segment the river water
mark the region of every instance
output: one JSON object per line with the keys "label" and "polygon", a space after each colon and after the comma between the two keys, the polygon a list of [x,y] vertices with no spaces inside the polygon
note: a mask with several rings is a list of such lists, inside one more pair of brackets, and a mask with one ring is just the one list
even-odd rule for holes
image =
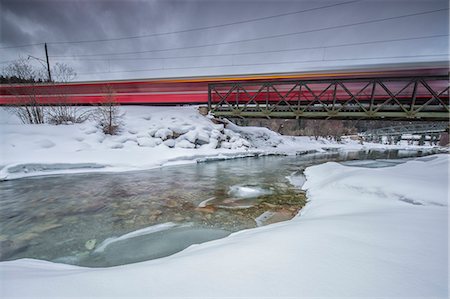
{"label": "river water", "polygon": [[433,154],[433,151],[368,150],[351,152],[333,151],[295,156],[268,156],[209,162],[179,166],[171,166],[145,171],[119,173],[75,174],[29,178],[0,182],[1,203],[0,208],[0,260],[12,260],[26,257],[91,267],[105,267],[125,264],[168,256],[194,244],[224,237],[233,232],[290,219],[296,215],[306,201],[305,193],[292,185],[291,181],[302,182],[304,168],[329,161],[346,161],[353,166],[370,167],[385,167],[405,162],[397,159]]}

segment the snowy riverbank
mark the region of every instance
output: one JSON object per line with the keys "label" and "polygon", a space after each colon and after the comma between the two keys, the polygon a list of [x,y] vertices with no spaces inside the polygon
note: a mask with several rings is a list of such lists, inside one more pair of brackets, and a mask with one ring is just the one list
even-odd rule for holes
{"label": "snowy riverbank", "polygon": [[391,167],[373,169],[345,166],[332,162],[308,168],[306,172],[307,182],[303,187],[307,190],[309,201],[299,216],[289,221],[236,233],[226,238],[194,246],[170,257],[120,267],[91,269],[27,259],[0,263],[1,296],[5,298],[18,297],[47,298],[112,296],[126,298],[135,297],[158,298],[225,298],[233,297],[246,298],[363,297],[404,298],[419,297],[448,298],[448,155],[442,154],[421,158]]}
{"label": "snowy riverbank", "polygon": [[4,109],[0,109],[0,135],[1,141],[0,180],[40,175],[85,172],[140,170],[174,164],[191,163],[207,157],[216,157],[229,158],[240,156],[275,153],[280,154],[292,154],[313,150],[321,151],[325,148],[358,149],[371,148],[411,148],[411,146],[389,146],[378,144],[359,145],[356,141],[347,140],[342,143],[331,142],[323,139],[317,140],[307,137],[297,137],[283,136],[265,128],[247,127],[240,127],[230,124],[225,129],[223,124],[215,124],[210,119],[199,114],[196,107],[167,107],[127,106],[120,108],[125,112],[123,129],[119,135],[113,136],[105,135],[92,120],[81,124],[65,125],[24,125],[13,115],[8,114]]}

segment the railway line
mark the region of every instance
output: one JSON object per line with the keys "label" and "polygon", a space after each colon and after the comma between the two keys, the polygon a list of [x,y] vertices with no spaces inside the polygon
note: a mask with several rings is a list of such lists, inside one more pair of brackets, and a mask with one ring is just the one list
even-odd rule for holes
{"label": "railway line", "polygon": [[222,116],[257,117],[282,117],[353,118],[375,118],[448,119],[449,109],[449,73],[448,62],[424,63],[370,66],[336,70],[325,70],[308,72],[189,77],[134,80],[28,84],[0,85],[0,105],[10,105],[25,104],[31,101],[46,105],[68,104],[85,105],[94,105],[103,103],[108,96],[114,95],[114,101],[121,104],[168,105],[193,104],[207,104],[212,113]]}

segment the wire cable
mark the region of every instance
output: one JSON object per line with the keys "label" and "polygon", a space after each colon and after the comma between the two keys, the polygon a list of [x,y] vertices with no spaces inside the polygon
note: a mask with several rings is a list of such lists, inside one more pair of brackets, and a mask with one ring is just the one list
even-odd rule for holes
{"label": "wire cable", "polygon": [[108,56],[135,54],[147,53],[156,52],[161,52],[175,50],[180,50],[200,48],[221,45],[232,44],[270,39],[290,36],[303,34],[308,33],[325,31],[350,27],[366,24],[376,23],[391,20],[403,18],[434,13],[442,11],[448,11],[450,8],[441,8],[443,9],[429,10],[431,11],[420,12],[391,17],[384,18],[353,23],[326,27],[315,29],[306,30],[297,32],[273,35],[262,37],[239,40],[216,43],[206,44],[193,46],[179,47],[151,50],[138,51],[109,53],[88,54],[74,55],[66,56],[68,55],[57,55],[49,56],[54,58],[73,57]]}
{"label": "wire cable", "polygon": [[[129,61],[138,60],[158,60],[175,59],[196,58],[211,57],[234,56],[250,55],[259,54],[290,52],[302,50],[327,49],[341,47],[375,44],[380,43],[388,43],[392,42],[405,41],[427,39],[445,37],[449,37],[449,34],[439,34],[437,35],[425,36],[382,40],[369,41],[363,42],[347,43],[332,45],[317,46],[296,48],[275,50],[259,51],[243,52],[239,52],[219,54],[192,55],[186,56],[176,56],[154,57],[146,57],[124,58],[114,58],[113,57],[114,61],[121,60]],[[110,61],[111,58],[58,58],[55,60],[62,61]]]}
{"label": "wire cable", "polygon": [[[200,27],[182,30],[158,33],[154,33],[141,35],[114,38],[96,39],[89,40],[67,41],[61,41],[47,42],[47,44],[57,45],[58,44],[68,44],[104,42],[125,40],[134,39],[146,38],[153,37],[176,34],[199,31],[213,29],[254,22],[292,15],[301,14],[301,13],[330,8],[353,3],[363,1],[361,0],[353,0],[349,1],[323,6],[291,12],[268,16],[257,18],[245,20],[222,24]],[[42,45],[45,43],[41,43],[27,44],[24,45],[1,47],[0,50],[5,49],[17,48],[34,46],[38,45]]]}

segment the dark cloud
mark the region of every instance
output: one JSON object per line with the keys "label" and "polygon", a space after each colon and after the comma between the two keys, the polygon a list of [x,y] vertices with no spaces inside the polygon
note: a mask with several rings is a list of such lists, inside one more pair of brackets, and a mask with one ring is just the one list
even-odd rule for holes
{"label": "dark cloud", "polygon": [[[52,56],[75,55],[153,50],[200,45],[303,31],[380,18],[387,18],[400,15],[448,7],[448,0],[390,1],[367,0],[301,14],[214,29],[144,38],[105,42],[61,44],[53,42],[77,41],[116,38],[155,33],[161,33],[234,22],[338,3],[347,0],[301,1],[264,1],[176,0],[145,1],[131,0],[124,1],[104,0],[1,0],[0,47],[14,46],[48,42],[52,63],[64,62],[75,68],[81,80],[93,79],[151,77],[250,72],[287,71],[317,67],[344,66],[363,61],[327,61],[332,59],[375,57],[379,56],[424,55],[448,53],[448,37],[383,44],[248,55],[156,60],[121,60],[117,58],[150,58],[263,51],[309,47],[442,34],[448,34],[448,10],[431,14],[391,20],[385,22],[264,40],[201,48],[116,56],[99,56],[68,58],[58,58]],[[15,59],[20,55],[24,56],[31,55],[43,58],[43,45],[0,50],[1,61]],[[165,70],[146,72],[132,72],[132,70],[159,69],[163,66]],[[315,62],[276,64],[282,62],[303,61],[313,60]],[[444,59],[439,56],[410,59]],[[266,65],[238,66],[242,64],[259,64],[270,63]],[[233,65],[228,67],[212,68],[207,66]],[[101,73],[92,75],[87,73]]]}

